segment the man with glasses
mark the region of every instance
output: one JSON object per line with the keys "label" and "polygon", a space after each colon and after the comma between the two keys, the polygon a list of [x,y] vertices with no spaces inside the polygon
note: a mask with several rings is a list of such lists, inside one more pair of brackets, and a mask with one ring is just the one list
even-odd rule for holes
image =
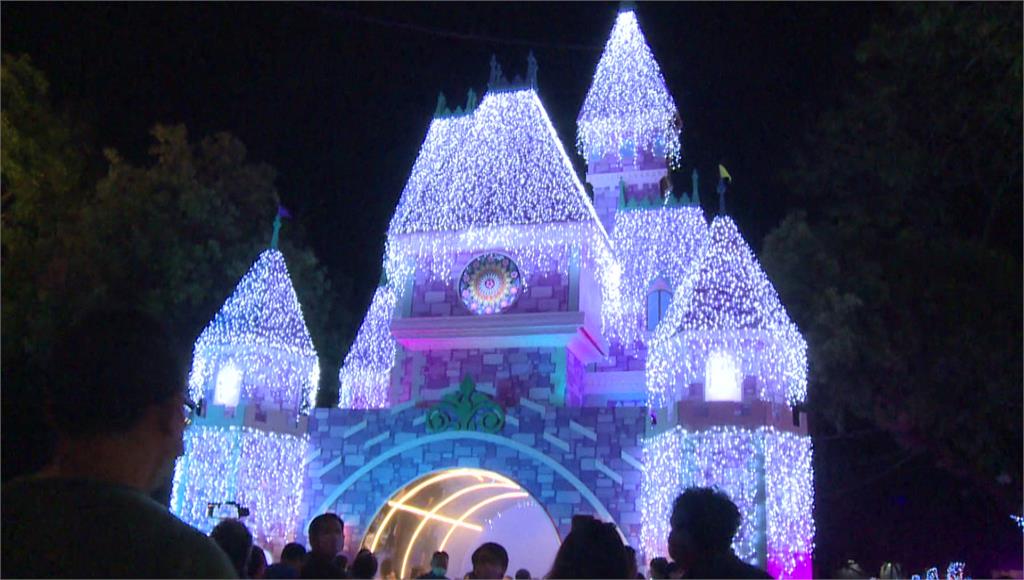
{"label": "man with glasses", "polygon": [[148,496],[173,470],[175,460],[183,453],[183,435],[196,407],[185,396],[183,367],[159,322],[137,311],[108,310],[91,313],[69,328],[55,350],[45,394],[47,417],[59,438],[51,463],[40,473],[8,483],[2,490],[2,570],[7,577],[236,577],[228,558],[207,536],[185,524]]}

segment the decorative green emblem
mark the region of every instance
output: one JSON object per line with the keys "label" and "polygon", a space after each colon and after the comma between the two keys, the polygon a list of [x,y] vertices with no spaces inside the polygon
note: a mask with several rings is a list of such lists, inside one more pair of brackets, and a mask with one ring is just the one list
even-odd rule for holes
{"label": "decorative green emblem", "polygon": [[476,390],[474,381],[467,375],[461,382],[458,392],[444,396],[440,402],[428,411],[426,419],[427,432],[434,433],[449,431],[483,431],[489,433],[499,433],[505,424],[505,416],[503,408],[487,395]]}

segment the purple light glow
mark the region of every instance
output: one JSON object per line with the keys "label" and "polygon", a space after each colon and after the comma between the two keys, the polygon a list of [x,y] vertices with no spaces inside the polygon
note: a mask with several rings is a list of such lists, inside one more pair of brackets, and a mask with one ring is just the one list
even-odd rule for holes
{"label": "purple light glow", "polygon": [[[741,559],[770,568],[779,577],[804,577],[810,570],[810,557],[814,547],[812,447],[809,437],[782,432],[770,427],[753,430],[723,426],[695,432],[677,427],[646,440],[644,447],[644,466],[640,504],[642,511],[641,545],[646,558],[667,554],[668,523],[674,497],[690,486],[705,486],[719,488],[735,502],[742,516],[741,525],[732,546]],[[759,562],[757,545],[766,540],[767,562]],[[758,493],[763,484],[763,500]]]}

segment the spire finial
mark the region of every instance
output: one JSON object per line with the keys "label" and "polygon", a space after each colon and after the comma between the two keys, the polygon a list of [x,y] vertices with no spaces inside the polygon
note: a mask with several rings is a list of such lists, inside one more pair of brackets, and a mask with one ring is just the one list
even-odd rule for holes
{"label": "spire finial", "polygon": [[488,89],[497,89],[502,82],[502,70],[495,54],[493,52],[490,62],[490,77],[488,83]]}
{"label": "spire finial", "polygon": [[618,11],[621,13],[624,12],[635,11],[636,6],[634,1],[628,0],[624,0],[620,2]]}
{"label": "spire finial", "polygon": [[731,185],[732,180],[731,176],[721,163],[719,166],[719,173],[720,179],[717,188],[717,192],[719,195],[719,215],[725,215],[726,211],[725,206],[725,196],[728,186]]}
{"label": "spire finial", "polygon": [[280,228],[281,228],[281,215],[276,215],[273,224],[273,229],[272,238],[270,244],[270,249],[277,249],[278,245]]}
{"label": "spire finial", "polygon": [[273,229],[272,238],[270,244],[270,249],[278,249],[279,235],[282,223],[282,218],[291,218],[290,214],[284,206],[279,204],[278,207],[278,211],[273,222]]}
{"label": "spire finial", "polygon": [[446,98],[443,92],[439,92],[437,103],[434,116],[438,118],[444,116],[447,106],[446,102]]}
{"label": "spire finial", "polygon": [[477,105],[477,96],[475,92],[471,86],[467,93],[467,100],[465,108],[465,112],[468,113],[474,111]]}
{"label": "spire finial", "polygon": [[532,89],[536,89],[537,85],[537,78],[538,66],[533,52],[531,49],[527,58],[527,63],[526,82]]}

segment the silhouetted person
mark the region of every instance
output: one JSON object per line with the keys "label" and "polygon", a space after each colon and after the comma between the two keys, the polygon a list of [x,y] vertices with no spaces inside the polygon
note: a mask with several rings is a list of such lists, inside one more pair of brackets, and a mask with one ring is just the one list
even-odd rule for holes
{"label": "silhouetted person", "polygon": [[377,571],[378,563],[376,558],[368,549],[361,549],[353,560],[351,568],[351,578],[358,579],[373,579]]}
{"label": "silhouetted person", "polygon": [[226,554],[231,562],[239,578],[245,578],[249,560],[253,545],[253,538],[251,533],[241,521],[231,518],[220,521],[211,531],[210,536]]}
{"label": "silhouetted person", "polygon": [[630,546],[625,546],[624,549],[626,560],[626,571],[625,578],[634,579],[638,577],[638,567],[636,559],[636,550]]}
{"label": "silhouetted person", "polygon": [[767,572],[741,561],[732,550],[731,544],[741,522],[740,512],[734,503],[723,493],[707,488],[690,488],[676,498],[670,520],[671,530],[668,541],[670,555],[684,572],[683,578],[772,578]]}
{"label": "silhouetted person", "polygon": [[649,575],[651,579],[658,580],[664,580],[668,578],[668,567],[669,563],[667,559],[663,557],[656,557],[651,560],[649,564]]}
{"label": "silhouetted person", "polygon": [[530,580],[532,577],[531,573],[526,568],[522,568],[517,570],[514,576],[515,580]]}
{"label": "silhouetted person", "polygon": [[343,575],[347,575],[348,565],[348,557],[342,554],[338,554],[334,559],[334,564]]}
{"label": "silhouetted person", "polygon": [[547,577],[553,579],[612,578],[619,579],[626,578],[627,570],[625,547],[613,524],[601,521],[591,516],[578,516],[573,517],[570,531],[557,552],[552,568]]}
{"label": "silhouetted person", "polygon": [[835,573],[835,578],[847,580],[858,579],[865,579],[870,577],[857,562],[853,560],[847,560]]}
{"label": "silhouetted person", "polygon": [[308,535],[311,547],[300,573],[300,578],[342,578],[346,577],[343,571],[336,566],[335,559],[344,544],[344,521],[335,513],[326,513],[317,516],[311,521],[308,530]]}
{"label": "silhouetted person", "polygon": [[292,579],[298,578],[306,556],[306,551],[305,547],[297,543],[293,542],[285,545],[281,553],[279,562],[268,567],[265,574],[265,578],[269,580]]}
{"label": "silhouetted person", "polygon": [[265,552],[259,546],[254,546],[251,551],[246,574],[248,578],[255,580],[264,580],[268,564]]}
{"label": "silhouetted person", "polygon": [[430,563],[431,567],[430,571],[425,574],[418,576],[419,579],[436,580],[447,579],[447,572],[449,561],[449,556],[447,552],[443,551],[437,551],[432,556]]}
{"label": "silhouetted person", "polygon": [[471,557],[473,569],[470,573],[470,577],[476,580],[499,580],[504,578],[509,562],[508,554],[504,547],[494,542],[488,542],[483,544],[474,551]]}
{"label": "silhouetted person", "polygon": [[175,459],[183,453],[183,433],[191,417],[191,407],[186,407],[185,370],[161,324],[143,313],[129,310],[97,310],[69,326],[55,347],[44,392],[47,419],[58,435],[53,461],[38,474],[10,482],[2,489],[0,539],[4,577],[235,577],[235,571],[222,551],[204,534],[182,522],[148,495],[172,474]]}

